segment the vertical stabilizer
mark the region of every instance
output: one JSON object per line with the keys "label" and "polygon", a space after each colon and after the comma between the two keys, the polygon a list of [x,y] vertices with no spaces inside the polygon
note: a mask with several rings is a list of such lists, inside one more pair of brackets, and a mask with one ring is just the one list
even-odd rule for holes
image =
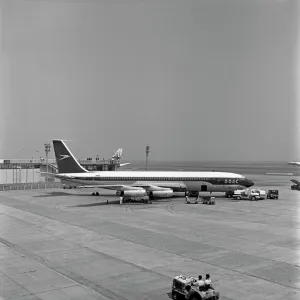
{"label": "vertical stabilizer", "polygon": [[120,160],[122,156],[123,149],[121,148],[119,149],[115,152],[111,158],[111,159],[115,160],[113,159],[117,160]]}
{"label": "vertical stabilizer", "polygon": [[53,140],[53,146],[55,154],[57,164],[59,173],[78,173],[89,172],[81,166],[71,152],[66,145],[63,140]]}

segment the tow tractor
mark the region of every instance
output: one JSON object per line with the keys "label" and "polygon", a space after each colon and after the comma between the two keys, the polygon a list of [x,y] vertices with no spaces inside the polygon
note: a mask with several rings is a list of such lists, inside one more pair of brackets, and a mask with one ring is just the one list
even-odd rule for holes
{"label": "tow tractor", "polygon": [[191,202],[189,197],[196,197],[193,203],[196,204],[200,203],[198,201],[202,202],[204,204],[209,204],[207,205],[215,204],[215,197],[207,196],[201,196],[200,197],[199,192],[186,192],[185,195],[186,198],[185,203],[190,204]]}
{"label": "tow tractor", "polygon": [[215,197],[205,196],[203,196],[202,199],[202,204],[213,205],[215,204]]}
{"label": "tow tractor", "polygon": [[206,287],[200,290],[198,286],[194,285],[195,284],[197,280],[193,277],[183,276],[185,275],[178,275],[180,276],[176,276],[173,278],[172,291],[172,299],[177,300],[217,300],[219,299],[219,292],[215,291],[215,290],[212,286]]}
{"label": "tow tractor", "polygon": [[198,201],[200,197],[199,194],[199,192],[187,191],[185,193],[185,199],[186,197],[185,203],[190,204],[191,202],[189,197],[197,197],[194,200],[194,204],[198,204]]}
{"label": "tow tractor", "polygon": [[278,199],[279,197],[279,191],[277,190],[268,190],[267,194],[267,198],[270,199]]}
{"label": "tow tractor", "polygon": [[225,197],[228,198],[232,198],[234,194],[234,191],[228,191],[226,192],[225,193]]}

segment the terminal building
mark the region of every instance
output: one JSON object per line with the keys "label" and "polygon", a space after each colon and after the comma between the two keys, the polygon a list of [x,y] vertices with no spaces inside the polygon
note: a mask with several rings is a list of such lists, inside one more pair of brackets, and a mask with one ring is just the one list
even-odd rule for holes
{"label": "terminal building", "polygon": [[[22,183],[44,181],[54,181],[54,176],[45,176],[45,172],[54,174],[57,173],[57,165],[55,159],[48,159],[48,171],[46,160],[43,158],[36,159],[32,158],[33,159],[0,159],[0,184],[11,183]],[[120,165],[120,160],[112,158],[108,160],[100,160],[98,156],[96,159],[90,158],[82,159],[78,159],[79,163],[86,169],[89,171],[116,171]]]}

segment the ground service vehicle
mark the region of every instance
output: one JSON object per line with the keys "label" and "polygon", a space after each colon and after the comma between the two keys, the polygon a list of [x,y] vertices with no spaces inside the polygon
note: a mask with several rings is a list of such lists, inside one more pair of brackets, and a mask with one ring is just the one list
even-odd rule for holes
{"label": "ground service vehicle", "polygon": [[300,186],[296,184],[295,184],[291,186],[291,189],[294,190],[300,190]]}
{"label": "ground service vehicle", "polygon": [[172,299],[177,300],[215,300],[219,299],[219,292],[217,292],[211,287],[205,290],[199,290],[198,286],[193,286],[193,284],[197,281],[196,279],[192,277],[188,277],[183,275],[178,275],[180,276],[176,276],[173,278],[172,291]]}
{"label": "ground service vehicle", "polygon": [[278,199],[279,197],[279,191],[277,190],[268,190],[267,194],[267,198],[270,199]]}
{"label": "ground service vehicle", "polygon": [[295,179],[291,179],[292,182],[294,183],[291,187],[292,190],[300,190],[300,182],[299,181]]}
{"label": "ground service vehicle", "polygon": [[203,196],[202,199],[203,199],[202,202],[203,204],[214,205],[215,203],[215,197],[205,196]]}
{"label": "ground service vehicle", "polygon": [[228,191],[226,192],[225,193],[225,197],[228,198],[232,198],[234,193],[234,191]]}
{"label": "ground service vehicle", "polygon": [[234,199],[241,200],[244,194],[243,195],[244,191],[245,190],[235,190],[232,195],[233,200]]}
{"label": "ground service vehicle", "polygon": [[257,191],[258,191],[260,196],[260,200],[264,200],[266,197],[266,191],[261,189],[257,189]]}
{"label": "ground service vehicle", "polygon": [[123,203],[128,202],[140,202],[145,203],[152,204],[152,203],[151,199],[147,196],[138,196],[134,197],[130,196],[131,197],[123,197]]}
{"label": "ground service vehicle", "polygon": [[233,198],[239,200],[249,200],[253,201],[261,199],[264,199],[263,196],[262,190],[254,189],[247,189],[243,190],[238,190],[234,191]]}

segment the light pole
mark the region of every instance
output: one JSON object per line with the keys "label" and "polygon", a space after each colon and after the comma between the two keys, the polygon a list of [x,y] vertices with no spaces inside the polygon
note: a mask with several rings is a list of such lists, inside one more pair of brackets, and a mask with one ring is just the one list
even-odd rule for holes
{"label": "light pole", "polygon": [[46,184],[48,181],[48,154],[50,151],[51,146],[50,143],[45,143],[44,146],[45,146],[46,160]]}
{"label": "light pole", "polygon": [[33,177],[33,184],[35,182],[34,177],[35,170],[34,165],[34,157],[32,157],[32,163]]}
{"label": "light pole", "polygon": [[21,180],[22,170],[22,165],[20,164],[18,168],[19,168],[19,183],[21,183],[22,179]]}
{"label": "light pole", "polygon": [[146,171],[148,171],[148,158],[150,151],[150,147],[148,144],[145,149],[146,155]]}

